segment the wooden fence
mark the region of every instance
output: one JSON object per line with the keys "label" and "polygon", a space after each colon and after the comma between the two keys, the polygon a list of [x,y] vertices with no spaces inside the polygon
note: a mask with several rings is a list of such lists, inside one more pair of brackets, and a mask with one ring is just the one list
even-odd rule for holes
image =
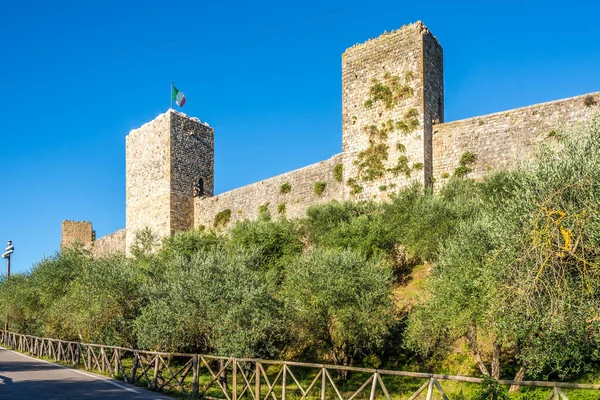
{"label": "wooden fence", "polygon": [[[418,387],[407,400],[414,400],[422,394],[429,400],[434,397],[449,400],[439,381],[451,381],[478,384],[485,383],[482,378],[387,370],[296,362],[212,356],[208,355],[156,352],[44,338],[4,331],[0,331],[0,341],[3,345],[37,357],[45,357],[69,366],[108,374],[127,383],[143,386],[155,391],[176,391],[191,399],[212,399],[227,400],[250,399],[258,400],[313,399],[328,399],[351,400],[363,398],[374,400],[378,396],[390,400],[398,396],[392,397],[384,381],[400,377],[412,379],[412,388]],[[499,380],[498,385],[514,385],[540,387],[549,389],[547,400],[569,400],[563,389],[600,390],[600,385],[559,382]],[[349,373],[361,377],[363,383],[356,388],[341,387],[334,377]],[[414,384],[416,379],[425,381],[419,386]],[[405,391],[401,397],[405,398],[410,392]]]}

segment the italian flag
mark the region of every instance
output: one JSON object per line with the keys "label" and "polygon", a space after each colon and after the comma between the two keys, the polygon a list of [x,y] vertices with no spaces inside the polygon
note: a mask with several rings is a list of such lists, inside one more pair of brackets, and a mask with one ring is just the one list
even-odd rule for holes
{"label": "italian flag", "polygon": [[181,92],[173,85],[173,98],[178,106],[183,107],[186,101],[186,99],[185,95]]}

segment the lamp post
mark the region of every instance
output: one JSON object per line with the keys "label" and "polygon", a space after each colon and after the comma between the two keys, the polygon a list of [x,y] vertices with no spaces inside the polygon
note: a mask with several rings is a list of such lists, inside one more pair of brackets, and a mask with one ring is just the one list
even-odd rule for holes
{"label": "lamp post", "polygon": [[[2,258],[8,259],[7,260],[7,279],[10,278],[10,270],[11,256],[14,251],[14,247],[11,240],[8,240],[7,243],[6,251],[2,254]],[[5,330],[4,328],[5,334],[8,332],[8,307],[6,311],[5,326]]]}

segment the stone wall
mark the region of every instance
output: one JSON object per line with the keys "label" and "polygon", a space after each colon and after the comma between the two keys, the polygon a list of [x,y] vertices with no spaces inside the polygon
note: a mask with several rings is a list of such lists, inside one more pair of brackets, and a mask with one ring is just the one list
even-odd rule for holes
{"label": "stone wall", "polygon": [[[388,194],[414,181],[441,184],[453,174],[465,152],[474,153],[477,158],[467,176],[479,179],[490,170],[513,167],[518,161],[530,158],[539,143],[552,137],[561,125],[584,120],[599,109],[600,93],[596,93],[448,123],[444,123],[443,53],[438,41],[421,21],[347,49],[342,56],[342,152],[325,161],[214,196],[214,130],[196,118],[171,110],[130,133],[126,139],[126,228],[98,240],[90,248],[97,254],[127,251],[139,230],[147,227],[161,237],[199,226],[214,227],[216,214],[230,213],[223,227],[232,227],[236,221],[257,218],[260,208],[266,208],[273,217],[301,217],[310,205],[335,200],[387,200]],[[63,221],[62,247],[78,240],[91,246],[95,236],[90,222]],[[344,168],[341,183],[334,179],[334,168],[338,165]],[[316,182],[324,182],[324,193],[315,193]],[[283,184],[289,185],[290,193],[281,193]]]}
{"label": "stone wall", "polygon": [[117,253],[122,253],[123,255],[126,251],[126,229],[124,228],[113,233],[96,240],[92,243],[91,250],[92,254],[96,257],[105,256]]}
{"label": "stone wall", "polygon": [[[327,160],[293,171],[230,191],[211,197],[197,198],[194,205],[195,217],[195,227],[203,226],[213,227],[217,213],[230,209],[230,220],[226,227],[232,227],[236,221],[247,219],[256,219],[259,214],[259,207],[265,205],[274,219],[284,215],[291,218],[302,216],[310,205],[327,202],[335,199],[340,201],[343,197],[343,185],[335,180],[333,173],[335,166],[342,163],[342,155],[338,154]],[[325,182],[325,189],[321,195],[315,194],[315,186],[316,182]],[[290,187],[289,193],[281,193],[281,186],[287,183]],[[280,204],[285,205],[285,212],[280,212]]]}
{"label": "stone wall", "polygon": [[67,247],[74,242],[78,241],[86,245],[90,244],[95,238],[95,233],[92,227],[92,223],[88,221],[79,221],[63,220],[62,225],[62,229],[61,248]]}
{"label": "stone wall", "polygon": [[214,130],[196,118],[191,118],[182,113],[169,110],[152,121],[130,132],[126,139],[126,244],[128,250],[138,231],[148,227],[160,237],[168,236],[177,231],[187,230],[193,228],[193,201],[195,188],[201,178],[204,195],[212,195],[214,184]]}
{"label": "stone wall", "polygon": [[[532,156],[539,143],[552,137],[561,126],[585,120],[598,110],[600,99],[600,92],[569,98],[472,118],[434,125],[433,130],[433,157],[434,177],[438,186],[452,175],[458,166],[462,155],[469,151],[477,156],[477,161],[470,167],[473,171],[466,176],[473,178],[480,178],[491,170],[513,168],[515,164]],[[596,105],[586,105],[586,98],[591,98]]]}
{"label": "stone wall", "polygon": [[[345,188],[345,197],[357,199],[387,199],[387,190],[406,185],[411,179],[425,183],[429,180],[431,173],[430,157],[425,154],[431,147],[431,119],[443,119],[443,56],[441,46],[420,21],[350,48],[342,56],[342,141]],[[380,91],[391,91],[393,101],[377,100],[377,85]]]}

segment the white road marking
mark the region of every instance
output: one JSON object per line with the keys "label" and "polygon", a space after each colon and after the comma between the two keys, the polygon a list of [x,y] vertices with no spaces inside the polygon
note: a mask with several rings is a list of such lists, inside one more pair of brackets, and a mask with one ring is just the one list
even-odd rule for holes
{"label": "white road marking", "polygon": [[25,355],[15,351],[0,346],[0,348],[21,356],[27,358],[37,361],[43,362],[69,370],[80,374],[89,377],[104,381],[110,384],[125,390],[135,393],[141,393],[136,390],[126,386],[120,384],[109,378],[104,377],[87,373],[76,369],[67,367],[59,364],[54,363],[41,359]]}

